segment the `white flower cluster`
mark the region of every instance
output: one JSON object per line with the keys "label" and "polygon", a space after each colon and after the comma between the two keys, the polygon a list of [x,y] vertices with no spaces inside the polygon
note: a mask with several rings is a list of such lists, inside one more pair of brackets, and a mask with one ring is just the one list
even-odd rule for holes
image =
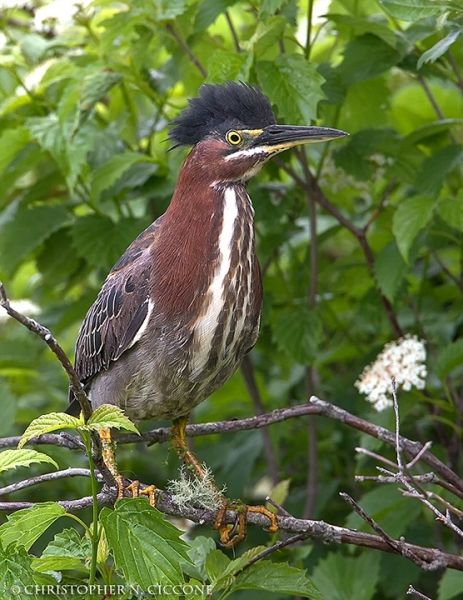
{"label": "white flower cluster", "polygon": [[359,391],[367,396],[367,400],[373,404],[377,411],[381,411],[393,405],[391,397],[392,391],[391,380],[394,376],[397,389],[401,387],[407,392],[413,387],[424,389],[427,372],[425,364],[426,357],[425,342],[414,336],[408,335],[398,340],[388,343],[372,364],[366,367],[355,384]]}
{"label": "white flower cluster", "polygon": [[53,27],[57,33],[61,33],[66,29],[72,26],[76,15],[83,10],[89,5],[90,0],[52,0],[52,1],[37,8],[34,18],[34,27],[37,32],[45,32]]}

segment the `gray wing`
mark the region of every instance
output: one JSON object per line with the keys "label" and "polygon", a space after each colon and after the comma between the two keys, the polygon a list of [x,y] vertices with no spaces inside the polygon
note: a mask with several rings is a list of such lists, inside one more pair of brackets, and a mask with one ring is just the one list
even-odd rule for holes
{"label": "gray wing", "polygon": [[[81,382],[85,385],[99,372],[106,369],[136,342],[148,316],[150,308],[149,295],[149,287],[152,265],[152,246],[155,241],[161,220],[161,217],[136,238],[110,272],[97,298],[88,311],[80,329],[76,345],[75,370]],[[70,391],[70,403],[75,398]]]}

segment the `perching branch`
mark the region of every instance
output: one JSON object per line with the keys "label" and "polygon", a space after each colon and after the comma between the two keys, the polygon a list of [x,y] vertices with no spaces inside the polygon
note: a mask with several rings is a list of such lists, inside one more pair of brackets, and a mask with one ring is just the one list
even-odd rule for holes
{"label": "perching branch", "polygon": [[[378,439],[394,447],[398,454],[408,454],[413,462],[417,459],[427,464],[446,481],[463,494],[463,481],[429,451],[429,446],[413,441],[359,418],[336,406],[312,396],[307,405],[290,407],[246,419],[187,426],[187,436],[195,436],[263,428],[271,424],[306,415],[317,415],[336,420]],[[351,544],[399,554],[414,561],[425,569],[450,568],[463,571],[463,558],[431,548],[427,548],[395,540],[376,527],[380,535],[368,534],[308,519],[298,519],[281,511],[278,520],[280,530],[296,534],[288,544],[304,538],[330,543],[340,543]],[[11,307],[4,289],[0,283],[1,304],[10,315],[44,340],[60,361],[78,395],[84,395],[83,406],[88,401],[69,359],[48,330],[33,320],[23,316]],[[166,514],[187,518],[198,523],[214,523],[217,511],[186,505],[179,506],[175,503],[172,494],[158,490],[157,508]],[[9,493],[40,483],[68,476],[89,475],[86,469],[69,469],[63,472],[31,478],[19,485],[9,486],[0,492]],[[127,434],[118,436],[118,443],[132,443],[142,441],[152,444],[168,441],[170,428],[160,428],[138,436]],[[116,491],[102,461],[96,461],[105,484],[97,499],[100,505],[113,505],[116,498]],[[47,434],[29,442],[59,445],[73,450],[80,446],[72,436]],[[89,497],[76,500],[58,502],[69,511],[80,510],[91,506],[94,498]],[[268,518],[258,513],[248,513],[249,524],[264,528],[268,526]],[[29,502],[2,502],[0,510],[13,511],[34,506]],[[11,437],[0,441],[0,447],[16,445],[20,437]],[[235,523],[237,513],[228,511],[225,518],[225,523]],[[283,546],[276,544],[274,550]],[[396,477],[394,473],[387,474]]]}

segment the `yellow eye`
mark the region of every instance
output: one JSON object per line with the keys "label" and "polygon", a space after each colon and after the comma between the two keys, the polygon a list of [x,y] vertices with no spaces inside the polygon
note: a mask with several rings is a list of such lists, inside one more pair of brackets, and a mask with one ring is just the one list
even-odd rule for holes
{"label": "yellow eye", "polygon": [[232,130],[226,133],[226,140],[232,145],[238,145],[242,142],[242,138],[241,134],[236,131]]}

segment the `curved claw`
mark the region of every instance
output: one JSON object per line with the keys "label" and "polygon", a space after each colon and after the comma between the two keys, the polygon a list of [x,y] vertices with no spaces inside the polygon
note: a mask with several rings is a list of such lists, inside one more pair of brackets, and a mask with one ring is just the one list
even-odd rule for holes
{"label": "curved claw", "polygon": [[[276,515],[263,506],[251,506],[244,504],[229,504],[225,498],[219,509],[213,527],[219,531],[220,539],[221,544],[226,548],[233,548],[241,541],[245,539],[247,530],[247,516],[248,512],[253,512],[265,515],[270,521],[269,531],[273,533],[278,531],[278,524]],[[234,524],[230,526],[223,523],[225,514],[228,509],[236,511],[236,519]]]}

